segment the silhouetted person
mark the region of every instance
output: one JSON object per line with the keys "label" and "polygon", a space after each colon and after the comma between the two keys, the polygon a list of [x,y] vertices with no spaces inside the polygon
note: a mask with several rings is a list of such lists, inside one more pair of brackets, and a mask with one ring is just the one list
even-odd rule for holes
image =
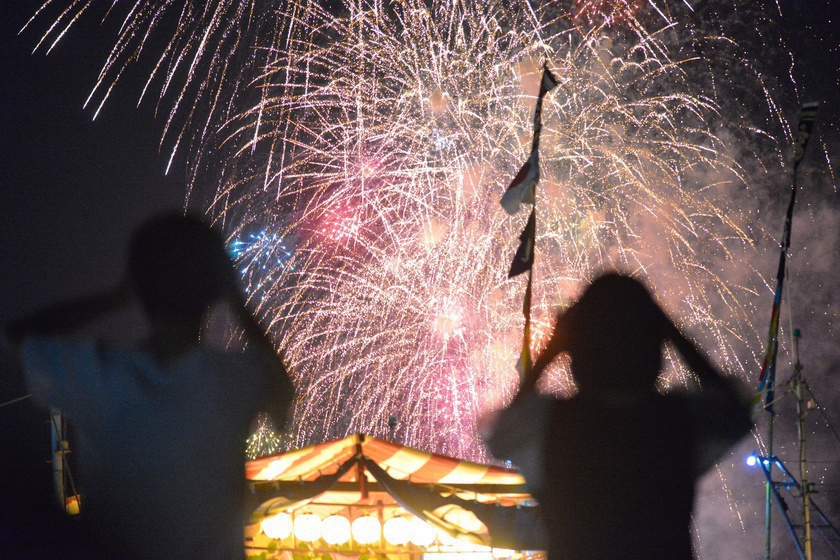
{"label": "silhouetted person", "polygon": [[[112,558],[183,559],[238,559],[244,557],[243,530],[245,495],[244,461],[249,426],[257,412],[267,411],[282,428],[294,393],[284,365],[246,307],[221,237],[198,218],[168,213],[149,221],[134,233],[129,249],[126,285],[108,292],[61,303],[9,325],[6,335],[19,349],[31,392],[40,403],[57,407],[72,421],[78,439],[76,447],[81,487],[81,517],[91,532],[95,555]],[[137,348],[73,341],[68,334],[138,300],[151,324],[148,340]],[[246,346],[243,352],[223,352],[200,345],[200,335],[210,305],[227,302],[245,333]]]}
{"label": "silhouetted person", "polygon": [[[528,420],[545,423],[541,452],[537,454],[534,492],[541,505],[549,534],[549,559],[600,559],[679,560],[692,558],[690,523],[696,481],[728,448],[751,430],[750,398],[732,381],[724,378],[670,320],[639,281],[616,273],[608,273],[596,279],[575,304],[559,316],[553,333],[513,402],[509,422]],[[662,363],[662,346],[666,341],[674,345],[699,382],[700,390],[662,393],[655,388]],[[545,367],[562,352],[570,354],[572,375],[579,392],[568,400],[537,397],[534,388]],[[511,434],[498,434],[488,442],[492,452],[501,459],[519,444]],[[529,465],[523,466],[527,479]]]}

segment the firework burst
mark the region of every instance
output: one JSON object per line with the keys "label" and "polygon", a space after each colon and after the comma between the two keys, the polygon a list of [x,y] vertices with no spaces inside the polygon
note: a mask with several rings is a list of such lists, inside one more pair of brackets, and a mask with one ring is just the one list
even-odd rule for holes
{"label": "firework burst", "polygon": [[[535,346],[544,339],[555,314],[599,270],[613,266],[649,277],[666,306],[713,349],[719,362],[738,373],[754,366],[761,341],[752,326],[752,301],[761,282],[744,257],[767,238],[738,200],[749,186],[747,169],[775,164],[761,155],[730,149],[744,137],[762,137],[771,148],[787,130],[759,73],[741,70],[742,91],[760,92],[760,103],[733,118],[727,101],[734,79],[723,79],[717,61],[739,59],[738,46],[716,30],[704,32],[687,3],[671,6],[664,2],[545,2],[537,10],[524,0],[473,2],[454,0],[349,0],[342,5],[288,0],[272,3],[218,0],[214,2],[140,2],[127,11],[118,42],[92,96],[104,102],[122,72],[158,34],[167,34],[144,93],[157,83],[173,148],[188,143],[193,202],[205,206],[241,244],[253,230],[262,236],[239,247],[252,302],[285,350],[301,393],[292,434],[298,444],[359,432],[398,439],[409,445],[476,460],[487,459],[474,427],[481,410],[509,398],[517,382],[514,366],[521,337],[522,282],[505,278],[525,216],[506,217],[497,201],[526,156],[541,64],[545,60],[560,83],[545,99],[541,148],[542,180],[537,190],[537,233],[534,298]],[[44,38],[58,37],[89,3],[65,2],[70,6]],[[563,393],[574,390],[562,365],[549,378],[546,389]],[[280,239],[287,240],[278,265],[273,264]],[[679,380],[687,374],[674,366],[669,379]]]}
{"label": "firework burst", "polygon": [[[280,209],[291,218],[278,225],[280,236],[297,235],[294,268],[258,306],[272,320],[300,376],[302,399],[297,412],[296,435],[301,442],[355,432],[392,435],[409,444],[454,455],[485,459],[474,428],[480,410],[509,396],[516,383],[515,365],[521,328],[522,283],[504,277],[524,218],[506,218],[497,202],[502,189],[526,156],[541,60],[546,60],[561,83],[546,99],[542,147],[543,179],[539,187],[535,301],[536,345],[546,334],[554,314],[598,269],[617,267],[651,277],[662,297],[691,329],[709,332],[720,362],[743,371],[741,348],[757,341],[745,303],[756,288],[749,278],[735,285],[724,272],[753,248],[757,235],[731,195],[747,186],[744,169],[727,153],[727,133],[716,99],[692,87],[694,57],[675,58],[680,40],[667,23],[649,33],[636,18],[613,39],[605,26],[583,29],[555,6],[533,13],[526,3],[404,2],[388,9],[378,2],[355,2],[339,15],[311,7],[300,13],[302,40],[287,39],[261,74],[262,100],[226,125],[241,157],[270,146],[270,156],[232,193],[228,181],[211,205],[222,216],[238,216],[240,202],[247,197],[249,219],[268,220]],[[561,367],[548,384],[553,391],[570,392],[570,382]],[[389,415],[400,418],[395,430],[385,426]]]}

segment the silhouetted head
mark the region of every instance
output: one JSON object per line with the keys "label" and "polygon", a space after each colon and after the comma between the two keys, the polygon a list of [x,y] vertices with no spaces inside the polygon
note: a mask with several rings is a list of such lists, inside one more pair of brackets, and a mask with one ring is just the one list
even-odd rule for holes
{"label": "silhouetted head", "polygon": [[191,324],[201,320],[208,307],[235,285],[234,269],[225,249],[222,237],[198,217],[173,213],[167,213],[151,219],[135,231],[129,244],[128,267],[128,280],[141,301],[151,320],[174,324]]}
{"label": "silhouetted head", "polygon": [[572,374],[582,393],[610,391],[616,392],[636,392],[652,390],[660,371],[667,319],[644,285],[636,279],[616,273],[607,273],[594,281],[575,304],[561,318],[567,338],[567,346],[572,362]]}

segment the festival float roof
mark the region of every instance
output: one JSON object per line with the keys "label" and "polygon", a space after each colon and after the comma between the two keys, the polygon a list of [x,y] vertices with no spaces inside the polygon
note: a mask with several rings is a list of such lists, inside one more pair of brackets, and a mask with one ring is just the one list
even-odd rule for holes
{"label": "festival float roof", "polygon": [[[299,550],[299,545],[291,535],[289,543],[272,542],[259,528],[262,521],[283,513],[292,515],[315,514],[322,520],[332,515],[344,516],[350,521],[363,516],[376,516],[381,524],[395,517],[419,518],[435,528],[441,537],[482,547],[511,550],[545,550],[545,541],[539,518],[539,508],[525,486],[525,479],[516,471],[496,466],[471,462],[422,451],[381,439],[360,434],[250,461],[246,464],[246,474],[252,499],[251,525],[248,530],[251,548]],[[367,550],[392,554],[384,539],[380,539],[383,550]],[[305,550],[320,552],[309,543]]]}

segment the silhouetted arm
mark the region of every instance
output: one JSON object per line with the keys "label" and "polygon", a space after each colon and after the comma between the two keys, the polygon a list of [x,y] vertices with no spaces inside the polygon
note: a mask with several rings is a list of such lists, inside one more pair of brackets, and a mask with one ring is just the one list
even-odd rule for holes
{"label": "silhouetted arm", "polygon": [[697,377],[700,383],[699,391],[694,398],[688,400],[694,421],[694,431],[696,435],[696,446],[691,464],[695,477],[699,477],[715,464],[726,452],[733,445],[750,431],[754,424],[752,416],[752,401],[750,391],[737,378],[724,376],[695,344],[684,336],[674,324],[669,322],[666,332],[666,339],[673,344],[686,364]]}
{"label": "silhouetted arm", "polygon": [[566,315],[567,313],[561,313],[556,320],[554,329],[547,344],[540,352],[533,364],[530,370],[522,380],[517,394],[514,398],[514,403],[535,390],[536,385],[547,366],[561,353],[568,350],[568,335],[566,331]]}
{"label": "silhouetted arm", "polygon": [[685,363],[698,378],[702,390],[709,387],[724,384],[732,385],[727,379],[700,349],[695,343],[688,339],[660,308],[664,339],[674,345]]}
{"label": "silhouetted arm", "polygon": [[46,307],[27,316],[7,324],[4,334],[7,339],[15,348],[19,347],[25,337],[32,336],[58,336],[68,334],[124,307],[131,299],[131,291],[125,288],[119,287],[107,291],[66,300]]}
{"label": "silhouetted arm", "polygon": [[237,292],[232,298],[238,321],[242,327],[247,343],[258,349],[264,356],[272,362],[271,366],[272,375],[268,381],[269,385],[268,392],[265,396],[266,412],[270,415],[277,430],[282,430],[288,420],[289,413],[295,394],[294,386],[291,381],[281,353],[276,350],[267,335],[265,330],[261,327],[247,307],[244,300]]}

